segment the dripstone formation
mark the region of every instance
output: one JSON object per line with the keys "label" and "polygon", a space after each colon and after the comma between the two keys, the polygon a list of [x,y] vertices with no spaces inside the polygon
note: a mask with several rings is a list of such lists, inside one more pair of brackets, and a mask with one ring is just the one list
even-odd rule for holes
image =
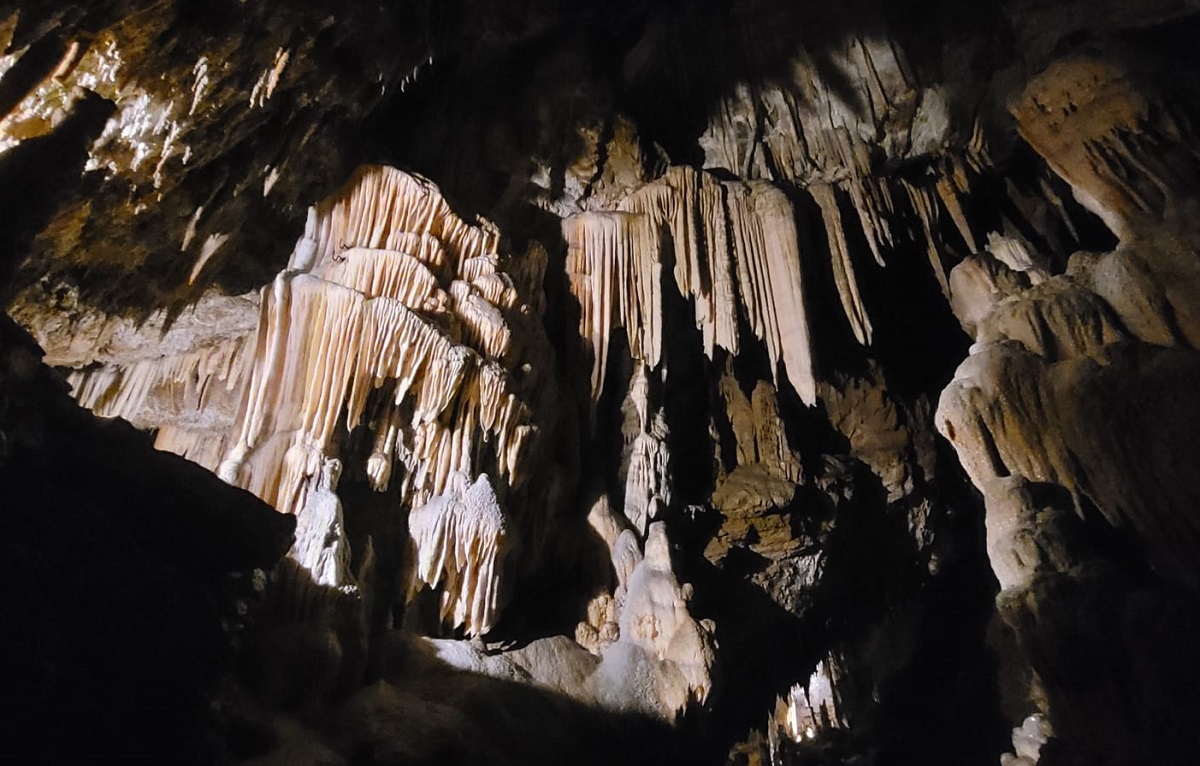
{"label": "dripstone formation", "polygon": [[832,7],[784,0],[582,3],[397,0],[388,3],[150,0],[0,3],[0,507],[16,623],[5,639],[4,686],[23,711],[0,750],[17,761],[302,764],[1192,764],[1200,682],[1200,448],[1200,178],[1199,3],[860,0]]}

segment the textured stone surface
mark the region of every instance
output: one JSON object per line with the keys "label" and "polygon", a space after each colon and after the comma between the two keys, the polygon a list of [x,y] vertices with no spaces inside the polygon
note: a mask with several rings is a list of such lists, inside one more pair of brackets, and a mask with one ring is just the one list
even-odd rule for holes
{"label": "textured stone surface", "polygon": [[[1194,392],[1200,382],[1200,249],[1193,2],[877,2],[491,2],[297,3],[167,0],[0,3],[0,296],[89,410],[154,431],[155,444],[211,469],[297,519],[289,557],[248,581],[262,598],[231,606],[240,625],[235,673],[217,690],[206,662],[172,689],[213,705],[215,757],[262,763],[543,762],[1187,763],[1198,618]],[[68,497],[79,513],[29,544],[55,561],[93,561],[79,540],[130,526],[135,554],[115,594],[144,581],[155,608],[114,607],[124,640],[186,634],[166,603],[195,602],[202,636],[225,598],[188,566],[242,569],[290,550],[261,504],[148,447],[118,423],[98,437],[21,339],[0,369],[0,468],[10,495],[33,507]],[[16,571],[26,594],[44,570],[22,553]],[[99,633],[120,595],[82,612]],[[102,686],[141,672],[134,661],[104,669]],[[112,485],[146,495],[119,512]],[[55,742],[91,742],[65,721]],[[30,638],[32,656],[67,655]],[[58,637],[60,618],[30,621]]]}

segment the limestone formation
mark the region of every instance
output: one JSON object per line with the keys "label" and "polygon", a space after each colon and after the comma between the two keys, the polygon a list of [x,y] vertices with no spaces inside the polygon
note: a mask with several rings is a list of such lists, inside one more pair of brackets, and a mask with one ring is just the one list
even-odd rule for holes
{"label": "limestone formation", "polygon": [[870,345],[872,337],[872,326],[861,297],[846,239],[846,231],[841,216],[835,191],[829,185],[815,184],[807,187],[820,208],[830,249],[832,265],[840,301],[857,340],[864,345]]}
{"label": "limestone formation", "polygon": [[47,363],[72,370],[68,376],[76,400],[102,417],[121,417],[142,428],[158,428],[158,447],[177,453],[214,470],[223,456],[253,360],[252,337],[260,308],[257,294],[228,297],[209,292],[177,318],[160,309],[143,322],[93,311],[83,314],[71,328],[35,320],[35,307],[27,306],[15,316],[28,316],[47,352]]}
{"label": "limestone formation", "polygon": [[658,663],[660,705],[669,713],[686,710],[691,702],[703,704],[711,692],[715,650],[712,625],[692,619],[687,607],[687,588],[681,587],[674,575],[665,525],[659,522],[650,526],[643,560],[630,574],[625,602],[619,621],[622,639],[638,647],[652,660]]}
{"label": "limestone formation", "polygon": [[[777,713],[777,723],[782,723],[782,733],[794,741],[814,740],[822,732],[830,729],[845,728],[849,725],[840,709],[840,703],[837,697],[835,665],[832,658],[826,658],[821,660],[806,683],[793,686],[785,700],[781,698]],[[779,706],[784,710],[780,721]]]}
{"label": "limestone formation", "polygon": [[409,530],[416,552],[413,588],[424,584],[441,590],[441,618],[449,626],[462,626],[470,636],[484,635],[492,628],[499,613],[503,567],[511,542],[510,525],[486,475],[481,475],[465,492],[437,496],[410,513]]}
{"label": "limestone formation", "polygon": [[[16,717],[0,753],[4,762],[519,763],[845,763],[1192,764],[1200,678],[1200,472],[1195,471],[1200,413],[1200,158],[1196,0],[1045,0],[650,3],[363,2],[0,1],[0,302],[0,338],[0,516],[11,619],[0,654]],[[150,717],[164,722],[134,739],[120,734]]]}
{"label": "limestone formation", "polygon": [[580,304],[580,333],[592,354],[591,390],[593,399],[599,399],[608,366],[608,344],[614,328],[625,327],[630,353],[653,368],[658,366],[662,352],[661,305],[661,251],[660,232],[648,218],[633,213],[582,213],[564,220],[564,237],[569,244],[567,268],[572,293]]}
{"label": "limestone formation", "polygon": [[345,536],[341,505],[336,493],[341,467],[337,460],[326,460],[322,467],[315,490],[309,493],[305,507],[298,514],[296,540],[289,555],[310,572],[316,584],[332,587],[339,587],[347,584],[349,577],[348,545]]}
{"label": "limestone formation", "polygon": [[813,367],[799,251],[792,207],[783,192],[767,184],[722,184],[706,174],[677,167],[660,180],[639,189],[620,203],[621,212],[580,214],[564,220],[564,236],[569,243],[568,262],[572,293],[581,305],[580,331],[593,353],[592,398],[599,398],[607,365],[607,343],[612,327],[626,326],[631,354],[654,369],[661,358],[662,249],[664,236],[668,235],[676,265],[673,274],[678,291],[695,299],[697,327],[703,331],[704,349],[711,359],[715,346],[738,353],[738,320],[741,315],[768,350],[773,376],[778,376],[780,364],[796,393],[809,405],[815,402]]}
{"label": "limestone formation", "polygon": [[670,460],[668,444],[669,432],[665,415],[661,407],[651,409],[645,365],[638,365],[631,383],[626,402],[634,412],[626,414],[622,430],[625,443],[620,473],[624,473],[625,483],[623,512],[640,537],[644,538],[650,522],[658,520],[672,503]]}

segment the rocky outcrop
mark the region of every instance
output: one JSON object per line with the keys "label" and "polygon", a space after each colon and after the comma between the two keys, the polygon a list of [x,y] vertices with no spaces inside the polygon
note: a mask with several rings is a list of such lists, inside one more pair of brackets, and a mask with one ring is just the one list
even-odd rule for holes
{"label": "rocky outcrop", "polygon": [[[54,507],[46,517],[16,514],[32,602],[76,604],[77,577],[40,602],[41,556],[165,584],[153,602],[205,602],[195,623],[153,610],[121,636],[203,634],[180,657],[218,647],[213,620],[239,625],[236,673],[216,692],[217,664],[171,678],[209,702],[233,760],[284,762],[729,762],[1185,763],[1198,618],[1192,392],[1200,382],[1195,88],[1188,79],[1196,4],[995,0],[967,9],[939,2],[609,4],[350,2],[343,8],[154,0],[29,7],[0,3],[0,296],[88,410],[155,433],[141,438],[76,413],[21,338],[0,369],[0,480],[24,508]],[[128,568],[82,550],[76,529],[135,556]],[[259,597],[239,601],[216,573],[228,567]],[[36,618],[28,635],[69,636],[58,618]],[[122,511],[110,485],[128,485],[140,496]]]}
{"label": "rocky outcrop", "polygon": [[[1052,277],[984,253],[957,267],[951,281],[956,312],[977,341],[938,405],[938,428],[955,446],[965,468],[986,498],[989,559],[1002,587],[1000,612],[1014,625],[1045,691],[1045,713],[1059,738],[1114,762],[1180,762],[1188,746],[1137,716],[1126,717],[1109,708],[1119,698],[1138,697],[1151,709],[1191,707],[1144,657],[1163,643],[1162,629],[1193,635],[1197,581],[1193,563],[1198,538],[1191,511],[1200,495],[1189,468],[1197,410],[1184,393],[1200,382],[1200,359],[1186,329],[1190,309],[1178,301],[1196,285],[1183,242],[1194,242],[1191,224],[1179,220],[1170,201],[1191,193],[1190,173],[1177,164],[1160,176],[1146,165],[1187,149],[1188,136],[1176,126],[1165,127],[1171,142],[1149,154],[1140,141],[1166,141],[1148,123],[1146,100],[1112,62],[1076,60],[1055,65],[1031,85],[1018,117],[1031,141],[1072,184],[1076,195],[1122,234],[1123,242],[1113,253],[1072,255],[1065,273]],[[1060,608],[1086,624],[1112,619],[1124,626],[1122,639],[1092,637],[1068,642],[1060,632],[1065,622],[1047,616]],[[1145,599],[1165,599],[1174,605],[1170,625],[1127,623]],[[1084,666],[1104,656],[1107,669]],[[1080,696],[1084,678],[1093,692]],[[1119,668],[1140,667],[1133,675]]]}
{"label": "rocky outcrop", "polygon": [[[311,200],[313,179],[324,178],[331,190],[345,171],[332,130],[367,114],[393,86],[422,75],[429,67],[428,28],[402,24],[407,45],[397,45],[396,32],[382,32],[401,11],[361,7],[335,17],[314,8],[278,13],[268,2],[241,3],[208,13],[176,0],[134,0],[71,8],[9,3],[0,6],[0,32],[5,64],[23,77],[5,108],[3,150],[55,131],[88,92],[111,103],[116,112],[86,151],[90,193],[66,201],[36,236],[13,290],[32,289],[27,299],[36,304],[46,297],[37,284],[44,275],[56,288],[61,281],[83,290],[86,303],[135,311],[191,303],[214,281],[241,291],[254,288],[286,262],[287,246],[246,221],[257,220],[284,227],[297,225]],[[122,283],[125,289],[102,295],[65,273],[70,262]],[[235,255],[253,251],[266,255],[262,268]],[[106,221],[137,221],[118,235]]]}

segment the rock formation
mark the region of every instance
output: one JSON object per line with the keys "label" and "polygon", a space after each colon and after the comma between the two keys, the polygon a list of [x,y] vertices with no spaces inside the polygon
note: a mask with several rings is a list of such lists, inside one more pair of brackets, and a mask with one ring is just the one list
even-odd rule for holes
{"label": "rock formation", "polygon": [[[425,2],[302,4],[129,0],[0,4],[0,506],[18,624],[3,652],[22,716],[9,760],[296,763],[816,763],[1191,764],[1200,609],[1196,388],[1200,387],[1200,148],[1196,2],[990,0],[967,8],[937,0],[665,3]],[[170,719],[157,737],[130,736],[155,699]]]}

